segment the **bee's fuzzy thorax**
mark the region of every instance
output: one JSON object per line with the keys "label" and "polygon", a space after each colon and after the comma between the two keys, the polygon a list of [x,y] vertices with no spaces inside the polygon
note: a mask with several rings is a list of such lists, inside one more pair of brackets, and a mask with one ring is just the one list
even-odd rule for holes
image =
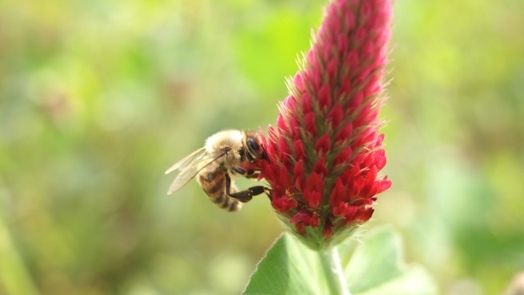
{"label": "bee's fuzzy thorax", "polygon": [[225,168],[232,168],[228,166],[237,165],[240,161],[240,156],[239,152],[242,146],[242,132],[238,130],[225,130],[217,133],[209,137],[206,141],[205,147],[208,154],[213,158],[218,157],[227,150],[227,152],[223,159],[220,160],[221,163],[225,163],[227,167]]}

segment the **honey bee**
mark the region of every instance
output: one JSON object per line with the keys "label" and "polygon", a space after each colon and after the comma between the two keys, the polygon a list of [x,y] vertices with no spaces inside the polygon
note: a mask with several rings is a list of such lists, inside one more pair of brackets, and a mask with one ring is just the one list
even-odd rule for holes
{"label": "honey bee", "polygon": [[221,208],[233,212],[241,209],[243,203],[250,201],[253,196],[264,193],[267,189],[263,186],[254,186],[242,191],[238,191],[230,176],[238,174],[248,178],[257,178],[260,172],[256,167],[255,161],[262,159],[269,160],[266,153],[259,141],[258,135],[252,131],[226,130],[216,133],[207,139],[204,147],[200,148],[176,163],[167,170],[166,174],[179,170],[178,174],[172,183],[168,191],[168,195],[177,191],[195,177],[200,186],[211,201]]}

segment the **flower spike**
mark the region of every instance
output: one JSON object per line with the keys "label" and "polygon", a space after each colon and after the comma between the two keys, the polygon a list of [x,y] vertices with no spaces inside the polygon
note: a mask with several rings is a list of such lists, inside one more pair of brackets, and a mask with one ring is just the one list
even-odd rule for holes
{"label": "flower spike", "polygon": [[382,144],[384,136],[378,132],[381,125],[378,115],[381,104],[384,100],[383,87],[384,71],[387,61],[387,46],[390,34],[391,0],[332,0],[325,10],[323,21],[314,39],[314,43],[304,59],[294,78],[288,81],[289,95],[282,103],[275,127],[269,127],[267,138],[263,138],[269,161],[260,161],[261,177],[265,178],[271,187],[269,195],[273,207],[285,224],[309,246],[314,249],[328,249],[345,238],[360,225],[370,219],[374,211],[372,206],[376,200],[376,195],[388,189],[392,182],[378,173],[385,166],[386,158]]}

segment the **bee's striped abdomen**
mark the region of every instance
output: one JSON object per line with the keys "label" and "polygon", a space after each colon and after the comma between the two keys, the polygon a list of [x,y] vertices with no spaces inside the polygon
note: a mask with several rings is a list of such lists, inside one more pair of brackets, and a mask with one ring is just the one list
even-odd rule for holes
{"label": "bee's striped abdomen", "polygon": [[[198,181],[206,194],[211,201],[221,208],[232,212],[240,210],[241,206],[239,200],[229,197],[226,193],[226,182],[225,173],[227,172],[220,167],[216,167],[215,169],[205,169],[199,173],[198,177]],[[234,191],[234,187],[231,187],[230,190]]]}

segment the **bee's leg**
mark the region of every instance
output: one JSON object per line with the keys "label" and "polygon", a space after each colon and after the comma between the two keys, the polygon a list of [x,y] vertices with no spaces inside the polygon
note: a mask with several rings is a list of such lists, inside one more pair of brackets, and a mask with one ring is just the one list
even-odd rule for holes
{"label": "bee's leg", "polygon": [[251,200],[253,196],[261,194],[265,192],[266,190],[267,189],[263,186],[254,186],[242,191],[232,193],[230,190],[231,184],[231,179],[228,173],[225,173],[226,181],[226,194],[231,197],[237,199],[243,203],[247,202]]}
{"label": "bee's leg", "polygon": [[246,170],[242,168],[238,167],[233,167],[232,169],[236,172],[242,175],[247,178],[258,178],[260,171],[251,169]]}
{"label": "bee's leg", "polygon": [[260,173],[260,171],[250,169],[250,170],[245,171],[247,172],[244,176],[247,178],[258,178],[258,177]]}

